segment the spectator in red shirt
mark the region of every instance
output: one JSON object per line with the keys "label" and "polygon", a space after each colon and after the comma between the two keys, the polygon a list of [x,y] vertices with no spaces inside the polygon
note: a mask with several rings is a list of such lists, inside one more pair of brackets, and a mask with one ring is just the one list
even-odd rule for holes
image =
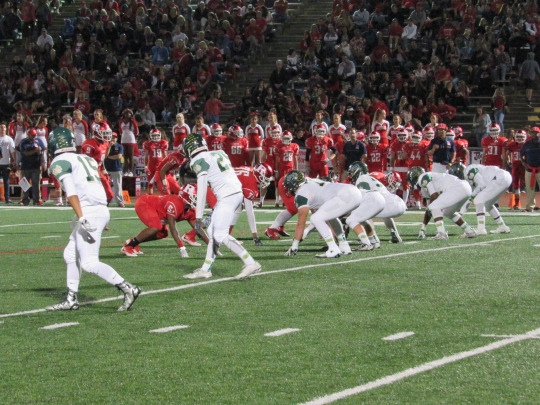
{"label": "spectator in red shirt", "polygon": [[222,102],[218,97],[218,93],[214,90],[211,94],[209,99],[206,102],[204,106],[204,111],[206,115],[206,121],[210,124],[219,123],[220,117],[221,109],[229,109],[233,108],[233,105],[228,105]]}

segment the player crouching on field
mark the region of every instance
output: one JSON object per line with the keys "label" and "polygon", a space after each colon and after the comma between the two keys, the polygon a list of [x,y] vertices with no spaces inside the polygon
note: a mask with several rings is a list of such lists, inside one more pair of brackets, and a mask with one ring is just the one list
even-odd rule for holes
{"label": "player crouching on field", "polygon": [[[167,238],[170,229],[171,235],[176,243],[183,258],[188,258],[189,256],[182,240],[177,231],[176,222],[183,220],[187,220],[194,230],[195,228],[195,214],[194,207],[196,207],[197,189],[195,185],[189,184],[184,187],[179,196],[175,195],[156,196],[152,195],[144,195],[137,199],[135,206],[135,210],[139,218],[147,227],[136,236],[127,240],[125,245],[121,249],[122,253],[129,257],[135,257],[140,254],[143,254],[139,245],[144,242],[152,241]],[[204,230],[202,228],[199,233],[200,237],[208,244],[209,240]]]}

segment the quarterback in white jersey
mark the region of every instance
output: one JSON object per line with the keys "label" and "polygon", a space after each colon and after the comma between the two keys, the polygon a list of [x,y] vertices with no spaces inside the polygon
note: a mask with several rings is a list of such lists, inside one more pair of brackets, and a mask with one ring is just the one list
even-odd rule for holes
{"label": "quarterback in white jersey", "polygon": [[197,177],[197,205],[196,209],[197,227],[201,227],[201,219],[203,218],[207,189],[209,184],[218,201],[214,207],[211,221],[207,229],[209,240],[205,261],[203,265],[192,273],[183,276],[188,279],[207,278],[212,276],[211,269],[220,245],[224,245],[236,254],[244,263],[241,273],[234,278],[240,280],[260,271],[261,267],[238,241],[229,234],[229,228],[236,210],[243,200],[242,185],[235,173],[227,154],[221,150],[209,151],[206,142],[202,136],[197,134],[189,134],[183,144],[183,150],[190,162],[190,167]]}
{"label": "quarterback in white jersey", "polygon": [[117,311],[127,311],[142,291],[139,288],[126,282],[113,268],[99,260],[99,251],[102,233],[110,218],[106,197],[99,175],[96,161],[89,156],[72,153],[76,151],[74,136],[70,130],[66,129],[62,131],[53,131],[49,138],[48,148],[50,155],[54,157],[48,172],[58,180],[66,194],[68,201],[75,213],[72,222],[72,232],[63,254],[67,267],[67,283],[68,293],[66,299],[58,304],[48,307],[49,310],[75,310],[79,308],[77,297],[82,270],[95,274],[107,282],[115,286],[124,293],[124,301]]}
{"label": "quarterback in white jersey", "polygon": [[437,229],[437,234],[431,239],[438,240],[448,240],[448,235],[444,227],[443,216],[451,219],[455,224],[459,226],[465,231],[462,237],[467,238],[471,238],[476,236],[476,232],[464,221],[459,212],[462,206],[471,195],[472,191],[470,186],[467,182],[456,177],[450,174],[430,172],[425,172],[423,168],[416,166],[411,169],[407,175],[407,179],[410,185],[414,188],[420,188],[422,196],[430,200],[418,238],[425,238],[425,229],[432,215]]}
{"label": "quarterback in white jersey", "polygon": [[501,168],[494,166],[485,166],[478,164],[473,164],[465,167],[465,179],[473,188],[472,193],[473,201],[476,209],[477,221],[477,235],[487,235],[485,224],[485,220],[486,210],[497,223],[498,228],[489,232],[496,234],[501,233],[509,233],[510,229],[504,222],[499,211],[495,205],[499,200],[502,194],[507,191],[512,182],[511,174]]}
{"label": "quarterback in white jersey", "polygon": [[[315,227],[328,246],[328,250],[324,253],[316,256],[320,258],[333,258],[338,257],[342,254],[352,254],[351,250],[345,236],[341,222],[338,218],[358,208],[362,201],[362,194],[355,186],[341,183],[330,183],[312,179],[307,180],[301,171],[293,170],[285,176],[283,184],[290,194],[295,196],[295,203],[298,208],[298,221],[296,225],[295,234],[291,248],[286,252],[286,256],[296,255],[299,243],[303,236],[305,226],[310,210],[315,211],[311,216],[310,221]],[[333,233],[327,222],[329,222],[337,237],[339,245],[334,241]]]}

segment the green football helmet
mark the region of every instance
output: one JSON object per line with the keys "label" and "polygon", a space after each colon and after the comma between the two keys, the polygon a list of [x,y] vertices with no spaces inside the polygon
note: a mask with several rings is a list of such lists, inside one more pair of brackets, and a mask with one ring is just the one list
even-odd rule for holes
{"label": "green football helmet", "polygon": [[287,174],[283,180],[283,185],[292,196],[294,196],[301,185],[306,181],[305,177],[303,173],[297,170],[293,170]]}
{"label": "green football helmet", "polygon": [[48,153],[52,160],[56,155],[67,152],[76,152],[75,138],[73,134],[69,129],[62,127],[58,127],[49,133],[48,144]]}
{"label": "green football helmet", "polygon": [[182,148],[186,156],[186,158],[191,159],[195,155],[200,152],[204,151],[208,151],[208,147],[206,142],[204,138],[200,135],[195,133],[191,133],[183,140]]}
{"label": "green football helmet", "polygon": [[456,162],[451,165],[447,173],[455,176],[462,180],[465,178],[465,171],[466,167],[463,163],[459,162]]}
{"label": "green football helmet", "polygon": [[352,182],[355,183],[360,175],[363,175],[368,174],[368,168],[366,164],[360,161],[356,161],[352,163],[351,163],[348,169],[348,172],[351,177]]}
{"label": "green football helmet", "polygon": [[407,181],[413,188],[416,187],[416,186],[421,175],[425,173],[425,171],[422,167],[418,166],[415,166],[411,168],[407,174]]}

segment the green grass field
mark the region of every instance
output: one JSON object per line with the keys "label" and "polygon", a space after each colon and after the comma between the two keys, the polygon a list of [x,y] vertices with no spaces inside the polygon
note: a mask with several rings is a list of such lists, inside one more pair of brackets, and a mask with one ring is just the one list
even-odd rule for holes
{"label": "green grass field", "polygon": [[[65,298],[65,269],[61,253],[70,233],[71,209],[0,207],[0,331],[2,346],[0,365],[0,403],[5,404],[274,404],[328,403],[351,404],[482,404],[537,403],[540,396],[540,332],[539,215],[502,212],[512,233],[460,240],[461,230],[447,223],[449,242],[416,240],[422,213],[409,212],[397,222],[405,243],[398,245],[388,243],[389,233],[381,226],[377,227],[383,248],[326,261],[313,257],[324,244],[315,233],[302,243],[297,257],[282,257],[291,240],[270,241],[262,233],[279,211],[256,211],[263,247],[254,247],[244,220],[233,231],[263,267],[261,273],[244,281],[230,280],[241,271],[241,261],[223,247],[224,256],[215,262],[212,279],[191,281],[181,278],[202,264],[206,247],[187,247],[191,258],[182,260],[172,238],[140,245],[145,254],[131,259],[119,253],[124,240],[143,229],[132,209],[111,209],[110,231],[103,233],[101,259],[118,270],[127,280],[140,286],[144,292],[127,314],[115,311],[122,301],[118,291],[94,275],[83,273],[78,301],[85,303],[77,312],[46,312],[44,308]],[[295,330],[279,336],[264,335],[289,328]],[[475,226],[475,217],[471,210],[465,219]],[[75,324],[53,329],[41,328],[66,323]],[[172,326],[178,328],[162,333],[151,332]],[[187,229],[188,223],[179,223],[180,233]],[[492,220],[487,219],[488,230],[496,228]],[[434,235],[435,227],[429,224],[428,233]]]}

